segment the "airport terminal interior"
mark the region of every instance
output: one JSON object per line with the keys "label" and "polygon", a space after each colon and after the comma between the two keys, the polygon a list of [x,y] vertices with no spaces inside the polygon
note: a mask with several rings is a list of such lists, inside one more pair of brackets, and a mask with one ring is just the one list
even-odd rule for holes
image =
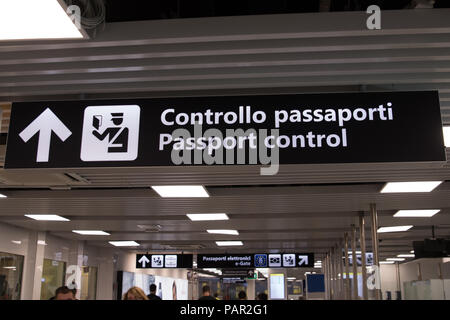
{"label": "airport terminal interior", "polygon": [[275,1],[231,1],[6,0],[0,1],[0,300],[47,300],[57,298],[57,289],[66,286],[77,300],[128,300],[134,286],[165,300],[196,300],[207,294],[220,300],[268,300],[450,300],[450,166],[448,162],[450,142],[450,2],[442,0],[348,1],[341,0]]}

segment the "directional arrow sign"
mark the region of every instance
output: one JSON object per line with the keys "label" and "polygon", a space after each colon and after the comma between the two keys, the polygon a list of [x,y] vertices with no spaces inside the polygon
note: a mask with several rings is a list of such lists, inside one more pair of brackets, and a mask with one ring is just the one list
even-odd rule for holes
{"label": "directional arrow sign", "polygon": [[308,255],[299,255],[298,257],[299,261],[298,264],[299,266],[308,265]]}
{"label": "directional arrow sign", "polygon": [[52,131],[64,142],[72,133],[58,117],[48,108],[43,112],[24,129],[19,135],[22,140],[26,143],[37,133],[39,133],[37,153],[36,162],[48,162],[49,158],[51,135]]}
{"label": "directional arrow sign", "polygon": [[141,262],[142,268],[145,268],[147,263],[151,262],[150,261],[147,257],[146,255],[143,255],[138,261],[140,264]]}

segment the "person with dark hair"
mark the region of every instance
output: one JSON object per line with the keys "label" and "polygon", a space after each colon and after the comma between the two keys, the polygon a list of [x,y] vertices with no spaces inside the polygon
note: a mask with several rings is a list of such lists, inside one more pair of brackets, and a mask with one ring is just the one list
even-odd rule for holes
{"label": "person with dark hair", "polygon": [[211,296],[211,290],[209,286],[208,285],[204,285],[202,289],[203,294],[202,297],[199,298],[199,300],[216,300],[215,298]]}
{"label": "person with dark hair", "polygon": [[247,300],[246,292],[244,291],[240,291],[238,294],[239,301],[240,300]]}
{"label": "person with dark hair", "polygon": [[258,294],[256,299],[259,300],[268,300],[268,297],[266,293],[262,292]]}
{"label": "person with dark hair", "polygon": [[56,289],[54,298],[51,300],[76,300],[75,298],[74,291],[70,289],[66,286],[63,286]]}
{"label": "person with dark hair", "polygon": [[148,300],[161,300],[161,298],[160,297],[156,295],[157,288],[155,284],[151,284],[150,287],[150,293],[148,296],[147,294]]}

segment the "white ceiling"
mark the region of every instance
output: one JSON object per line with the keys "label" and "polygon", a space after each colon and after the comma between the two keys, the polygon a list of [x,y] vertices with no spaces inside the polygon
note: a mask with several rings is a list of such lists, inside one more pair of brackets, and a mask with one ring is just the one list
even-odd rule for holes
{"label": "white ceiling", "polygon": [[[366,30],[364,12],[322,13],[148,21],[107,24],[94,40],[82,41],[7,42],[0,44],[0,99],[4,113],[1,132],[7,132],[9,120],[9,101],[61,99],[220,95],[395,90],[439,90],[443,122],[450,125],[450,9],[419,10],[382,12],[382,30]],[[433,192],[425,194],[379,194],[381,188],[386,181],[450,180],[450,168],[448,163],[442,165],[365,164],[343,165],[284,165],[276,176],[260,176],[259,168],[251,166],[220,167],[44,170],[0,170],[0,191],[8,195],[8,199],[0,199],[0,222],[52,233],[65,238],[82,239],[93,245],[108,246],[107,240],[139,240],[145,250],[176,250],[188,245],[203,245],[195,252],[284,250],[311,251],[322,254],[341,241],[352,223],[358,224],[358,215],[369,210],[369,203],[377,203],[380,226],[412,224],[416,227],[405,233],[380,235],[382,258],[412,250],[412,241],[431,237],[431,225],[435,225],[438,237],[450,237],[450,183],[446,182]],[[148,186],[169,184],[204,184],[212,196],[206,199],[161,199]],[[432,218],[412,219],[391,217],[397,209],[439,208],[443,210]],[[189,212],[227,212],[231,219],[224,222],[191,222],[184,215]],[[71,221],[54,223],[32,221],[22,216],[28,213],[52,213],[69,217]],[[112,233],[109,237],[76,236],[71,229],[101,229]],[[214,240],[240,239],[246,245],[240,249],[218,249]],[[206,234],[206,228],[239,229],[239,237]],[[137,224],[162,225],[160,233],[144,233]],[[366,229],[367,245],[371,248],[370,229]],[[64,173],[76,174],[75,180]],[[3,155],[0,145],[0,163]]]}

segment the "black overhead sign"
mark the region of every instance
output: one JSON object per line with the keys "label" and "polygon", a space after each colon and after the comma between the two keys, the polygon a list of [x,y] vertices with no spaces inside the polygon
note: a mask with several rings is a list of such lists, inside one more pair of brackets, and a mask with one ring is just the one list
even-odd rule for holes
{"label": "black overhead sign", "polygon": [[136,254],[136,269],[147,268],[192,268],[193,264],[193,254]]}
{"label": "black overhead sign", "polygon": [[264,253],[262,254],[197,254],[197,267],[200,268],[279,268],[314,268],[314,253]]}
{"label": "black overhead sign", "polygon": [[362,163],[391,162],[445,162],[445,152],[438,95],[436,91],[421,92],[389,92],[247,96],[197,97],[175,98],[26,102],[13,104],[8,137],[5,168],[125,167],[191,165]]}

